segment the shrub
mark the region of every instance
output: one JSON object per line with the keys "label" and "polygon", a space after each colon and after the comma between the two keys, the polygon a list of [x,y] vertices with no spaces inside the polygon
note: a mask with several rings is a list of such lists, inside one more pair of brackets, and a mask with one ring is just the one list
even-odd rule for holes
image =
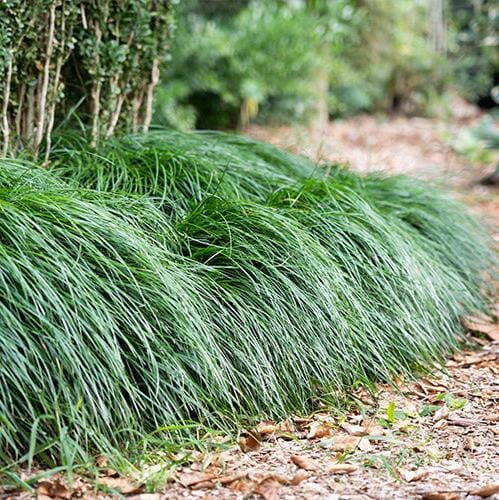
{"label": "shrub", "polygon": [[[158,92],[156,114],[158,121],[183,128],[234,128],[245,125],[249,120],[287,123],[308,121],[323,113],[335,117],[364,112],[384,112],[397,111],[409,114],[425,114],[448,88],[452,74],[452,66],[449,62],[430,22],[431,15],[438,3],[403,0],[398,2],[343,0],[334,2],[320,1],[301,2],[238,2],[231,11],[213,9],[217,2],[190,2],[179,8],[177,37],[172,49],[173,61]],[[448,33],[440,25],[438,36],[444,40]]]}
{"label": "shrub", "polygon": [[[328,42],[326,22],[313,11],[305,8],[301,5],[274,4],[267,2],[253,2],[235,12],[233,16],[206,14],[204,2],[194,6],[188,2],[185,8],[179,7],[178,28],[173,48],[173,59],[165,76],[164,84],[159,88],[157,100],[157,118],[160,123],[177,124],[171,113],[171,107],[196,113],[196,126],[203,129],[212,128],[227,129],[246,124],[257,115],[262,105],[264,112],[273,116],[286,112],[288,121],[304,119],[313,111],[317,97],[315,78],[317,71],[328,64],[328,58],[324,56],[322,48]],[[338,2],[337,10],[345,2]],[[180,122],[181,127],[191,123]]]}
{"label": "shrub", "polygon": [[151,121],[153,91],[159,79],[159,70],[166,57],[172,26],[170,1],[105,0],[93,1],[34,0],[27,3],[21,0],[6,0],[0,4],[1,25],[0,44],[0,113],[2,129],[1,151],[3,155],[26,148],[36,155],[44,142],[47,156],[53,127],[66,119],[72,107],[77,107],[85,100],[86,111],[80,110],[79,118],[89,127],[94,145],[100,137],[111,136],[119,125],[130,130],[147,129]]}
{"label": "shrub", "polygon": [[473,2],[469,0],[450,0],[449,5],[450,39],[449,50],[455,84],[465,97],[486,107],[490,108],[497,105],[497,95],[494,101],[493,88],[498,94],[499,41],[497,33],[497,25],[499,21],[499,12],[493,1]]}
{"label": "shrub", "polygon": [[429,18],[431,7],[430,2],[413,2],[404,0],[394,3],[386,2],[382,0],[372,0],[368,2],[355,2],[355,22],[352,26],[349,41],[332,61],[330,96],[330,113],[334,116],[350,115],[360,112],[379,112],[396,111],[408,114],[425,114],[435,97],[445,91],[449,82],[449,66],[444,55],[436,50],[432,42]]}

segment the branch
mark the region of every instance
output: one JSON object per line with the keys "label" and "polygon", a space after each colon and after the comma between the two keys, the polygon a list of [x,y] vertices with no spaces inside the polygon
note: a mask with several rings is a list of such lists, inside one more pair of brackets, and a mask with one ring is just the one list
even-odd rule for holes
{"label": "branch", "polygon": [[48,121],[46,133],[46,146],[44,164],[47,164],[49,158],[51,146],[52,133],[55,117],[55,111],[57,102],[61,71],[64,58],[64,54],[66,38],[65,5],[64,0],[62,2],[61,14],[60,41],[59,54],[57,60],[51,101],[48,116]]}
{"label": "branch", "polygon": [[151,72],[151,78],[146,91],[146,101],[145,105],[146,107],[144,116],[143,127],[143,132],[147,132],[149,128],[152,118],[153,102],[154,90],[159,81],[160,72],[159,67],[159,58],[155,57],[153,61]]}
{"label": "branch", "polygon": [[34,145],[35,153],[37,152],[43,137],[44,130],[45,116],[46,114],[45,109],[48,91],[50,72],[50,60],[52,55],[54,42],[55,20],[55,2],[53,2],[50,8],[50,18],[49,31],[46,52],[46,58],[44,66],[42,85],[39,98],[38,107],[38,122],[36,128],[36,133]]}
{"label": "branch", "polygon": [[10,90],[12,74],[12,61],[13,57],[11,51],[9,51],[8,61],[7,68],[7,72],[3,96],[2,119],[2,125],[4,142],[3,147],[2,156],[4,157],[8,154],[9,146],[10,130],[8,116],[8,110],[10,95]]}
{"label": "branch", "polygon": [[98,76],[99,74],[99,62],[100,64],[99,50],[102,34],[99,24],[96,20],[94,30],[95,28],[96,37],[94,61],[97,81],[92,84],[91,96],[92,100],[92,121],[91,142],[91,146],[96,148],[99,132],[100,98],[102,84]]}

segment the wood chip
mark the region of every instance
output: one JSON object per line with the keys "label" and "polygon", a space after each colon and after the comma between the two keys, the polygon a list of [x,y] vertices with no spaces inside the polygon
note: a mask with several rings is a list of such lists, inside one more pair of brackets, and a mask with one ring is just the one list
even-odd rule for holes
{"label": "wood chip", "polygon": [[447,420],[448,424],[451,425],[459,426],[463,427],[476,426],[484,423],[479,420],[471,418],[466,418],[454,416],[450,416]]}

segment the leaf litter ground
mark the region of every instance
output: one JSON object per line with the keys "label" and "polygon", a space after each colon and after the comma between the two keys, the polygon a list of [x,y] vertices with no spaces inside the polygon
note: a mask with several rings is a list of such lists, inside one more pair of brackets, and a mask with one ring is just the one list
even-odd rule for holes
{"label": "leaf litter ground", "polygon": [[[308,418],[290,418],[283,422],[262,422],[255,427],[243,430],[237,444],[220,435],[202,452],[187,449],[149,460],[140,471],[122,477],[112,469],[104,457],[98,458],[94,475],[73,473],[71,480],[60,472],[36,470],[22,472],[20,477],[33,486],[32,494],[12,487],[0,489],[0,498],[80,498],[125,496],[137,500],[151,500],[185,498],[341,499],[406,498],[437,500],[499,498],[499,348],[499,303],[495,310],[495,318],[470,318],[468,322],[470,346],[448,361],[444,372],[438,370],[415,382],[397,380],[398,388],[379,384],[374,397],[363,390],[358,390],[351,412],[341,416],[320,412]],[[499,198],[496,190],[478,187],[471,182],[481,174],[456,156],[441,138],[442,124],[431,120],[396,118],[380,125],[372,117],[362,117],[327,127],[320,132],[308,131],[307,153],[317,159],[348,160],[354,167],[369,164],[369,169],[376,169],[383,163],[393,173],[407,173],[443,182],[459,190],[476,210],[491,221],[499,219]],[[292,149],[304,150],[300,140],[304,133],[283,129],[252,129],[251,134]],[[469,123],[456,121],[450,125],[454,131]],[[362,137],[370,137],[368,141],[358,141]],[[30,481],[35,474],[39,481]]]}

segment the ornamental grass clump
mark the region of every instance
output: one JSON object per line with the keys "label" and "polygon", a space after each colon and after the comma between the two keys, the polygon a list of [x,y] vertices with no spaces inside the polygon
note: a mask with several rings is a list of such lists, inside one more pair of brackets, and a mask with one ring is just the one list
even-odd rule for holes
{"label": "ornamental grass clump", "polygon": [[146,195],[175,203],[169,208],[182,216],[208,195],[214,194],[223,198],[249,199],[263,201],[277,189],[296,183],[299,179],[316,176],[320,172],[313,163],[260,142],[221,133],[184,133],[173,131],[164,131],[143,135],[130,135],[123,138],[110,140],[96,152],[86,147],[79,136],[64,136],[59,139],[52,155],[52,162],[56,173],[79,186],[104,191],[116,191]]}
{"label": "ornamental grass clump", "polygon": [[83,460],[87,452],[110,450],[114,453],[139,446],[145,434],[156,431],[155,442],[175,439],[173,431],[193,423],[228,429],[241,419],[280,418],[313,410],[319,401],[338,405],[352,387],[394,377],[439,360],[458,346],[461,316],[484,307],[482,271],[494,272],[495,260],[485,233],[461,205],[426,184],[402,178],[361,177],[340,168],[323,168],[272,147],[251,140],[223,134],[161,132],[112,140],[95,151],[67,136],[57,141],[50,172],[26,163],[3,160],[0,164],[0,351],[0,444],[2,462],[36,455],[59,462],[70,439],[75,460]]}
{"label": "ornamental grass clump", "polygon": [[140,215],[154,222],[159,238],[151,238],[137,220],[137,207],[134,199],[117,199],[105,194],[76,192],[61,184],[55,189],[53,179],[41,171],[2,161],[0,168],[0,281],[2,292],[0,303],[1,360],[0,369],[1,460],[21,456],[31,442],[35,450],[44,450],[55,455],[61,433],[67,433],[79,445],[95,448],[103,443],[122,443],[128,439],[120,434],[139,432],[215,411],[209,394],[196,380],[208,381],[212,394],[223,394],[226,407],[231,407],[233,375],[218,347],[210,319],[213,315],[212,297],[195,269],[196,265],[168,249],[176,246],[167,222],[152,205],[141,202]]}

